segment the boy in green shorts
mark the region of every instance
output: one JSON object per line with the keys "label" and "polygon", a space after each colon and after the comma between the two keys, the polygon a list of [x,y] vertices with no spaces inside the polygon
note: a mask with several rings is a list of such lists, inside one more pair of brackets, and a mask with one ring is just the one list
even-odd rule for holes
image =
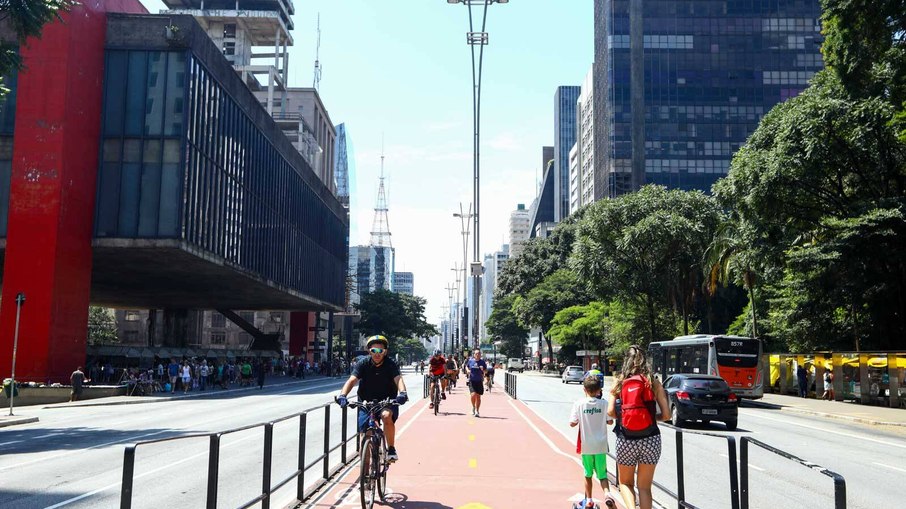
{"label": "boy in green shorts", "polygon": [[614,422],[606,417],[607,405],[607,400],[596,396],[602,393],[602,387],[598,378],[593,376],[586,378],[583,384],[586,397],[575,402],[572,409],[570,420],[570,427],[579,427],[577,452],[581,454],[585,478],[584,487],[585,499],[580,507],[595,507],[592,497],[592,474],[596,475],[604,492],[604,505],[609,508],[616,507],[610,496],[606,465],[606,453],[608,449],[606,424]]}

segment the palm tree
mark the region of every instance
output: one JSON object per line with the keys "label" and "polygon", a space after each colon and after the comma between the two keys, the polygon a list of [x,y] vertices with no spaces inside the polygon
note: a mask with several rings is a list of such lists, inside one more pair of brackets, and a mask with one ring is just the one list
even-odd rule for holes
{"label": "palm tree", "polygon": [[753,338],[758,336],[756,304],[754,290],[758,277],[753,261],[754,255],[751,242],[747,238],[745,226],[740,223],[738,219],[731,218],[720,224],[713,239],[704,253],[705,284],[708,295],[713,296],[716,292],[718,283],[725,286],[732,282],[742,284],[748,294],[751,313]]}

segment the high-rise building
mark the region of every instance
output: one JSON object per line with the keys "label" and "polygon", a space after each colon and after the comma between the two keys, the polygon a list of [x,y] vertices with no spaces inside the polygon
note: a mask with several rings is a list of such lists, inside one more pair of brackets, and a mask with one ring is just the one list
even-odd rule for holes
{"label": "high-rise building", "polygon": [[571,151],[570,158],[570,214],[582,207],[591,203],[595,200],[594,173],[594,99],[593,88],[594,65],[592,65],[585,77],[577,103],[576,111],[577,115],[575,152]]}
{"label": "high-rise building", "polygon": [[509,245],[513,258],[521,254],[522,247],[522,243],[526,241],[530,236],[531,217],[529,209],[528,211],[524,204],[517,204],[517,209],[510,214],[509,225]]}
{"label": "high-rise building", "polygon": [[570,206],[569,195],[569,153],[576,140],[576,126],[577,122],[576,109],[581,87],[577,86],[559,86],[555,92],[554,127],[555,136],[554,155],[554,189],[555,201],[553,222],[558,223],[569,215]]}
{"label": "high-rise building", "polygon": [[350,300],[350,305],[360,304],[362,294],[383,290],[391,291],[393,287],[393,279],[395,259],[395,249],[389,246],[350,246],[349,250]]}
{"label": "high-rise building", "polygon": [[355,162],[354,151],[352,141],[345,123],[341,123],[335,127],[336,135],[336,142],[334,146],[334,155],[333,159],[335,164],[334,175],[336,182],[337,196],[341,203],[348,209],[351,207],[351,194],[355,187]]}
{"label": "high-rise building", "polygon": [[673,188],[710,190],[712,184],[727,173],[731,158],[754,130],[764,114],[775,105],[802,92],[813,75],[824,66],[821,57],[820,9],[819,0],[677,1],[603,0],[594,2],[594,89],[595,199],[618,196],[651,182]]}
{"label": "high-rise building", "polygon": [[480,325],[480,337],[484,339],[489,337],[487,330],[486,323],[492,312],[494,300],[494,294],[496,290],[498,277],[501,271],[509,258],[509,244],[503,244],[500,250],[491,254],[486,254],[483,263],[484,271],[482,283],[481,312],[479,319]]}
{"label": "high-rise building", "polygon": [[393,291],[397,293],[409,295],[414,295],[414,274],[411,272],[394,272],[393,277]]}
{"label": "high-rise building", "polygon": [[533,239],[538,224],[544,222],[554,222],[556,208],[558,203],[555,191],[556,172],[554,167],[555,163],[555,147],[551,146],[544,146],[542,149],[542,180],[539,186],[538,193],[532,203],[530,209],[530,219],[529,237]]}

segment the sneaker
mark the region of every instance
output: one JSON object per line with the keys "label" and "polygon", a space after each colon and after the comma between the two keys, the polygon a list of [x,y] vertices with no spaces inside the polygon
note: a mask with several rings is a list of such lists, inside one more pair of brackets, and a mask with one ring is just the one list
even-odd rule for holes
{"label": "sneaker", "polygon": [[476,418],[480,418],[480,415],[478,411],[476,410],[474,414],[474,415]]}
{"label": "sneaker", "polygon": [[388,447],[387,453],[387,457],[388,461],[393,462],[398,461],[399,457],[395,448],[396,447]]}
{"label": "sneaker", "polygon": [[442,399],[444,400],[448,398],[446,398],[446,394],[445,393],[441,393],[441,400]]}

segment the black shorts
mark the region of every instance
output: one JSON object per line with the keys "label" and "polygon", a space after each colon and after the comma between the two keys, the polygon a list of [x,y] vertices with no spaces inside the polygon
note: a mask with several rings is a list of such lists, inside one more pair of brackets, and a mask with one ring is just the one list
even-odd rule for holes
{"label": "black shorts", "polygon": [[484,389],[483,380],[475,381],[469,380],[468,385],[470,393],[476,393],[479,395],[483,395]]}

